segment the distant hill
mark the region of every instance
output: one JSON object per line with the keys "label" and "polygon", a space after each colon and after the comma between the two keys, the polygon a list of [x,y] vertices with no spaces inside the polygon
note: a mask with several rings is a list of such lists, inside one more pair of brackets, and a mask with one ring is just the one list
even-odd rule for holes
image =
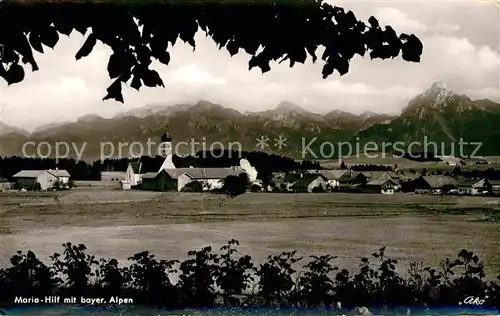
{"label": "distant hill", "polygon": [[[145,146],[148,139],[157,142],[167,127],[175,145],[181,142],[189,142],[193,139],[199,142],[204,139],[209,148],[195,147],[195,151],[209,149],[212,143],[219,142],[227,147],[229,143],[239,142],[244,150],[261,150],[301,158],[303,145],[317,138],[311,148],[319,154],[322,142],[358,142],[362,145],[372,140],[379,143],[401,141],[407,144],[414,141],[422,141],[426,136],[428,140],[446,143],[458,142],[461,138],[465,141],[482,141],[483,145],[477,154],[486,155],[500,155],[500,105],[490,100],[472,100],[466,96],[457,94],[449,89],[442,83],[435,83],[428,90],[413,98],[399,116],[366,112],[360,115],[338,110],[322,115],[308,111],[290,102],[283,102],[273,109],[264,111],[242,113],[224,106],[206,101],[200,101],[195,104],[180,104],[171,106],[151,105],[120,114],[112,118],[105,118],[95,115],[87,115],[74,122],[47,125],[30,134],[10,127],[9,133],[2,133],[2,125],[0,125],[0,155],[19,155],[26,140],[37,142],[46,141],[53,144],[58,141],[73,142],[79,147],[86,142],[83,159],[95,160],[101,153],[100,142],[111,142],[115,144],[119,142],[141,142]],[[269,137],[267,148],[256,147],[257,139],[263,136]],[[287,145],[278,149],[275,141],[281,135]],[[178,154],[187,154],[192,152],[190,146],[181,146]],[[121,156],[128,156],[128,147],[124,147]],[[156,147],[152,145],[153,153],[157,152]]]}
{"label": "distant hill", "polygon": [[[448,89],[444,83],[439,82],[433,84],[428,90],[412,99],[399,117],[384,125],[376,124],[365,130],[356,134],[362,144],[369,141],[384,142],[403,142],[407,144],[414,142],[419,142],[423,144],[426,138],[428,143],[435,142],[440,152],[442,146],[445,152],[437,154],[452,155],[451,145],[455,143],[454,156],[460,155],[458,145],[461,140],[468,143],[479,142],[483,144],[477,154],[486,155],[498,155],[500,151],[500,104],[487,100],[474,101],[464,95],[460,95]],[[476,146],[472,145],[463,145],[463,154],[470,155]],[[413,147],[417,151],[423,148]]]}
{"label": "distant hill", "polygon": [[9,134],[14,134],[12,133],[24,135],[29,135],[29,132],[20,128],[14,127],[6,124],[2,122],[0,122],[0,136],[6,135]]}

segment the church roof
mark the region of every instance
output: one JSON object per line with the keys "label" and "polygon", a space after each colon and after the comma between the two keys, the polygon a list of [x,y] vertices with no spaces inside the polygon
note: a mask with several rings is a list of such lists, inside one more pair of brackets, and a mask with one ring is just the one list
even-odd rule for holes
{"label": "church roof", "polygon": [[166,169],[167,172],[172,178],[177,179],[182,175],[185,174],[193,179],[223,179],[230,175],[237,176],[240,174],[246,172],[240,167],[232,167],[230,168],[186,168]]}

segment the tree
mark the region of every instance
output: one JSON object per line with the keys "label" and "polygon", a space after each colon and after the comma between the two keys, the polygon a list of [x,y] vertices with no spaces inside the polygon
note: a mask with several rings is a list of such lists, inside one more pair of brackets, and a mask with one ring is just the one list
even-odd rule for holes
{"label": "tree", "polygon": [[342,161],[340,167],[340,169],[345,170],[347,169],[347,167],[344,161]]}
{"label": "tree", "polygon": [[77,60],[90,55],[98,40],[114,50],[108,62],[107,70],[112,81],[103,100],[112,99],[123,102],[122,85],[127,84],[138,91],[143,85],[150,87],[165,86],[158,73],[150,67],[153,58],[166,65],[170,62],[169,46],[174,45],[178,39],[188,43],[195,49],[196,45],[194,36],[200,27],[221,49],[225,47],[232,57],[243,50],[250,55],[249,68],[259,67],[263,73],[271,70],[270,62],[288,60],[291,68],[297,63],[304,63],[309,55],[315,63],[319,57],[315,54],[320,46],[326,48],[321,58],[325,63],[321,73],[325,79],[336,70],[342,76],[349,71],[350,60],[357,54],[363,56],[368,52],[371,59],[386,59],[400,56],[407,61],[419,63],[424,44],[414,35],[402,34],[398,36],[392,26],[381,27],[378,20],[373,16],[368,19],[368,25],[357,19],[354,13],[318,0],[269,0],[251,3],[240,0],[226,0],[222,6],[216,1],[191,1],[187,4],[180,5],[174,0],[126,1],[111,0],[105,3],[94,1],[71,2],[39,1],[14,1],[4,2],[0,14],[0,43],[4,48],[4,55],[0,65],[0,75],[9,85],[21,82],[25,77],[25,71],[21,64],[30,64],[33,72],[39,69],[33,54],[33,50],[44,53],[43,45],[52,49],[58,44],[60,33],[69,36],[73,29],[88,37],[75,56]]}
{"label": "tree", "polygon": [[203,191],[203,186],[201,182],[195,180],[188,183],[184,186],[182,190],[183,192],[187,192],[202,193]]}
{"label": "tree", "polygon": [[224,180],[224,190],[229,196],[234,197],[241,194],[245,193],[249,184],[248,177],[246,173],[242,173],[238,176],[232,175],[227,176]]}

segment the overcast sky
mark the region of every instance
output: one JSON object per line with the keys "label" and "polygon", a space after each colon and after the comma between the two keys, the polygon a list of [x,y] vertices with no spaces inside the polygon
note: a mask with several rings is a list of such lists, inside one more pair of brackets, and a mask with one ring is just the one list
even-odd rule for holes
{"label": "overcast sky", "polygon": [[336,72],[324,81],[321,76],[322,60],[313,65],[309,58],[305,65],[299,64],[290,69],[286,63],[272,65],[272,71],[262,75],[258,67],[248,72],[248,55],[243,52],[231,58],[225,49],[219,51],[213,42],[200,31],[196,38],[197,48],[194,53],[191,47],[181,42],[170,48],[171,62],[169,66],[154,64],[165,84],[165,88],[141,88],[140,92],[124,87],[125,105],[111,100],[103,102],[103,98],[110,83],[106,67],[111,50],[101,44],[97,45],[91,55],[78,61],[73,57],[86,38],[74,31],[69,38],[62,36],[54,51],[47,49],[45,54],[35,54],[40,70],[34,73],[29,72],[23,82],[9,87],[1,80],[0,102],[3,106],[2,122],[31,130],[37,126],[53,121],[74,120],[80,116],[92,113],[107,117],[144,105],[190,103],[203,99],[242,111],[273,108],[282,101],[290,101],[314,112],[323,113],[337,109],[358,113],[368,110],[376,112],[399,113],[411,97],[426,89],[435,81],[444,81],[449,88],[475,99],[484,98],[500,101],[500,6],[492,3],[477,1],[459,2],[413,1],[351,1],[334,3],[347,9],[352,9],[358,18],[366,21],[370,15],[375,15],[383,25],[390,24],[399,32],[415,33],[424,43],[422,63],[408,63],[399,58],[385,61],[356,57],[352,61],[349,73],[341,77]]}

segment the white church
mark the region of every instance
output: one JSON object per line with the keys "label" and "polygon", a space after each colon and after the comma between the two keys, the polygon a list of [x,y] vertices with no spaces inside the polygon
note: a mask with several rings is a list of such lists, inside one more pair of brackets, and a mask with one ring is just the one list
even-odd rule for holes
{"label": "white church", "polygon": [[126,190],[142,184],[144,181],[148,181],[157,178],[165,172],[167,177],[173,179],[176,183],[177,191],[181,191],[187,184],[193,181],[197,181],[201,183],[204,191],[208,191],[222,188],[226,177],[232,175],[237,176],[243,173],[247,174],[250,182],[254,183],[258,182],[257,177],[257,171],[249,163],[245,158],[240,161],[240,166],[236,166],[225,168],[177,168],[173,161],[172,138],[167,131],[161,136],[161,143],[159,151],[164,159],[160,167],[153,172],[144,172],[154,166],[145,166],[140,160],[129,162],[125,179],[122,183],[122,189]]}

